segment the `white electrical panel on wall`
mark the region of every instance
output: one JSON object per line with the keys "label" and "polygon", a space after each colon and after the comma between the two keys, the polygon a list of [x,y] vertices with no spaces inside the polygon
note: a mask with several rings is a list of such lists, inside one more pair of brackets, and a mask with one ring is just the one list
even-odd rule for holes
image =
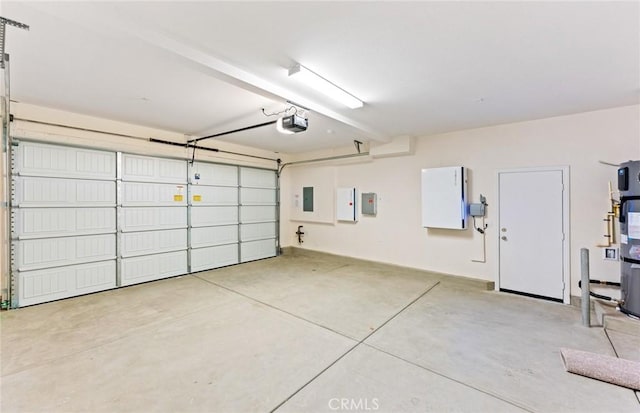
{"label": "white electrical panel on wall", "polygon": [[344,221],[357,222],[356,192],[356,188],[337,188],[337,194],[336,198],[337,204],[336,213],[336,217],[338,221]]}
{"label": "white electrical panel on wall", "polygon": [[466,202],[467,192],[467,185],[466,168],[460,166],[448,167],[422,169],[422,227],[464,230],[467,226],[467,206]]}

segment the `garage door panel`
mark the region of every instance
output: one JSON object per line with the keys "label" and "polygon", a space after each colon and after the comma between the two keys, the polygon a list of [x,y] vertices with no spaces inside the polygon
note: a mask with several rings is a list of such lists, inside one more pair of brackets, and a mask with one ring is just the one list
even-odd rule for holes
{"label": "garage door panel", "polygon": [[104,235],[97,235],[76,237],[52,238],[21,240],[16,242],[16,262],[18,271],[22,271],[46,268],[47,267],[62,266],[95,261],[114,259],[116,255],[115,246],[115,234],[106,234]]}
{"label": "garage door panel", "polygon": [[28,305],[134,284],[275,256],[277,222],[276,173],[272,170],[199,162],[189,165],[188,161],[45,144],[20,143],[13,166],[12,189],[12,247],[19,306]]}
{"label": "garage door panel", "polygon": [[[190,182],[193,184],[204,185],[223,186],[238,187],[238,167],[229,165],[222,165],[199,162],[195,162],[189,169]],[[198,174],[198,179],[196,179],[196,174]]]}
{"label": "garage door panel", "polygon": [[187,229],[174,229],[176,230],[136,232],[123,233],[121,237],[121,248],[120,253],[121,257],[127,257],[174,251],[187,249]]}
{"label": "garage door panel", "polygon": [[182,183],[186,184],[187,178],[187,165],[185,161],[143,156],[128,154],[122,154],[122,181],[133,181],[163,183]]}
{"label": "garage door panel", "polygon": [[121,213],[122,225],[121,230],[124,232],[168,229],[183,228],[187,227],[187,207],[130,207],[128,208],[122,208]]}
{"label": "garage door panel", "polygon": [[16,169],[20,175],[53,176],[71,178],[84,178],[112,180],[116,178],[116,153],[110,152],[27,142],[19,142],[16,154]]}
{"label": "garage door panel", "polygon": [[90,206],[94,207],[107,206],[115,206],[116,200],[116,187],[114,181],[98,181],[54,178],[36,177],[15,177],[14,182],[14,197],[13,202],[15,207],[59,207]]}
{"label": "garage door panel", "polygon": [[184,274],[188,273],[187,260],[187,250],[168,253],[128,258],[121,259],[121,285],[125,286]]}
{"label": "garage door panel", "polygon": [[191,271],[201,271],[236,264],[238,263],[238,244],[229,244],[220,246],[192,249],[191,252]]}
{"label": "garage door panel", "polygon": [[274,257],[276,254],[276,245],[274,239],[268,239],[259,241],[245,242],[241,243],[241,262],[246,262],[265,258]]}
{"label": "garage door panel", "polygon": [[238,225],[228,225],[226,226],[202,227],[191,229],[191,246],[195,248],[209,246],[237,243],[238,241]]}
{"label": "garage door panel", "polygon": [[238,207],[214,206],[209,207],[191,207],[191,226],[196,227],[225,225],[238,224]]}
{"label": "garage door panel", "polygon": [[240,198],[242,205],[276,205],[276,192],[274,189],[256,188],[241,188]]}
{"label": "garage door panel", "polygon": [[243,187],[268,188],[276,188],[276,175],[274,170],[268,170],[240,167],[240,186]]}
{"label": "garage door panel", "polygon": [[192,205],[197,206],[217,205],[224,206],[238,205],[238,189],[234,187],[221,187],[197,185],[191,185],[191,193]]}
{"label": "garage door panel", "polygon": [[184,185],[167,184],[141,183],[135,182],[123,182],[121,190],[122,192],[122,206],[186,206],[187,202],[186,191]]}
{"label": "garage door panel", "polygon": [[273,222],[266,223],[246,224],[241,225],[240,239],[244,242],[265,239],[274,239],[276,236],[276,224],[277,223]]}
{"label": "garage door panel", "polygon": [[113,233],[116,229],[116,208],[24,208],[13,210],[14,232],[13,236],[21,239],[68,236],[107,233]]}
{"label": "garage door panel", "polygon": [[19,292],[18,305],[21,306],[37,304],[49,301],[110,289],[116,287],[116,267],[115,260],[106,261],[40,270],[22,272],[18,273]]}
{"label": "garage door panel", "polygon": [[276,206],[240,206],[240,222],[244,224],[247,223],[253,223],[271,221],[276,221]]}

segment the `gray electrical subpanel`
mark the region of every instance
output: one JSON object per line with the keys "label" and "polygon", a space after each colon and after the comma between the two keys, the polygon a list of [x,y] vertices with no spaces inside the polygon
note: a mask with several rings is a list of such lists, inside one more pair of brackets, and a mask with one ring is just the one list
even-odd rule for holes
{"label": "gray electrical subpanel", "polygon": [[314,210],[314,188],[312,187],[303,187],[303,211],[306,212],[313,212]]}
{"label": "gray electrical subpanel", "polygon": [[375,216],[377,213],[377,193],[361,193],[361,201],[362,199],[361,206],[362,214],[365,215]]}

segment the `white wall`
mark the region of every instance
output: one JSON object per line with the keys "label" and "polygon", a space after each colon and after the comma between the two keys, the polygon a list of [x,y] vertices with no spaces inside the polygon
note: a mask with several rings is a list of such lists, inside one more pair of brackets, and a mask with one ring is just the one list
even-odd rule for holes
{"label": "white wall", "polygon": [[[607,182],[616,179],[615,168],[599,164],[598,160],[617,162],[640,158],[640,105],[418,138],[415,155],[375,159],[360,158],[329,163],[286,167],[282,179],[282,245],[297,245],[295,232],[298,225],[304,225],[305,241],[301,247],[451,274],[494,280],[496,276],[497,234],[495,224],[496,170],[506,168],[569,165],[571,169],[571,247],[572,295],[580,295],[576,285],[579,278],[579,249],[584,246],[591,248],[593,277],[618,280],[618,263],[602,261],[595,245],[603,241],[605,227],[602,220],[608,208]],[[487,263],[478,263],[470,261],[481,257],[481,235],[474,231],[427,230],[420,226],[420,168],[462,165],[470,169],[469,180],[470,198],[476,202],[481,192],[488,200]],[[142,140],[16,121],[12,124],[13,135],[48,141],[163,156],[187,157],[191,154],[181,148],[149,143]],[[24,104],[12,104],[12,111],[16,117],[145,137],[182,141],[185,137],[179,134]],[[379,193],[378,217],[361,217],[357,224],[335,223],[334,203],[335,187],[356,186],[360,191]],[[261,156],[294,160],[353,152],[354,148],[341,148],[329,151],[290,156],[219,142],[214,145],[221,149]],[[301,186],[318,187],[319,208],[312,217],[295,211],[293,195]],[[196,159],[272,168],[273,162],[200,151]],[[1,235],[6,240],[6,230]]]}
{"label": "white wall", "polygon": [[[496,281],[497,271],[497,236],[496,219],[497,169],[541,166],[570,166],[571,295],[579,295],[579,251],[581,247],[590,247],[592,278],[619,280],[619,263],[602,261],[596,245],[604,241],[605,226],[602,220],[609,209],[607,183],[612,180],[615,188],[616,168],[599,164],[599,160],[617,163],[632,159],[640,159],[640,106],[636,105],[605,110],[417,138],[415,155],[371,160],[356,160],[346,164],[311,164],[285,169],[287,183],[282,186],[282,211],[297,220],[283,221],[282,245],[298,245],[294,232],[298,225],[304,225],[305,239],[300,247],[456,275]],[[482,192],[489,202],[486,263],[471,262],[482,257],[482,236],[475,231],[429,230],[421,227],[420,210],[420,172],[421,168],[460,165],[469,168],[469,184],[470,200],[477,202]],[[362,192],[377,192],[379,200],[377,217],[361,217],[357,224],[337,223],[300,222],[300,212],[295,210],[293,199],[300,186],[317,186],[356,187]],[[324,217],[331,212],[316,212]],[[321,155],[310,153],[309,158]]]}
{"label": "white wall", "polygon": [[[163,144],[148,142],[148,138],[153,138],[184,143],[189,137],[179,133],[120,122],[33,105],[13,102],[10,109],[16,120],[11,125],[12,136],[17,139],[24,138],[81,146],[86,146],[111,150],[136,153],[155,156],[165,156],[191,159],[192,150]],[[196,160],[236,164],[275,169],[275,162],[208,151],[197,151]],[[260,156],[275,159],[283,156],[272,152],[214,140],[202,144],[227,151]],[[52,126],[24,121],[20,119],[29,120],[109,132],[107,133],[97,133],[69,128]],[[118,136],[118,134],[135,136],[140,139]]]}

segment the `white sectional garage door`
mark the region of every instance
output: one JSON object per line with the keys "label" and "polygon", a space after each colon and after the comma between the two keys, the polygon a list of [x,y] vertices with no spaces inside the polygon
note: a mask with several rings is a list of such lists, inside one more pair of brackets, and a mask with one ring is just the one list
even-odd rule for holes
{"label": "white sectional garage door", "polygon": [[277,232],[276,173],[272,170],[199,162],[190,165],[188,161],[20,141],[13,151],[12,188],[12,266],[13,306],[24,306],[255,260],[276,256]]}
{"label": "white sectional garage door", "polygon": [[238,234],[238,166],[210,164],[195,161],[190,167],[190,210],[191,226],[190,237],[191,245],[190,254],[191,272],[200,271],[239,263]]}
{"label": "white sectional garage door", "polygon": [[276,237],[277,221],[276,198],[276,176],[275,171],[243,167],[240,168],[240,261],[244,262],[276,256]]}
{"label": "white sectional garage door", "polygon": [[188,273],[188,254],[187,165],[185,161],[125,154],[121,154],[121,179],[118,183],[119,195],[119,227],[120,285],[124,286]]}
{"label": "white sectional garage door", "polygon": [[29,305],[114,288],[116,284],[116,153],[23,142],[14,149],[12,188],[12,270],[14,277],[14,295],[19,306]]}

